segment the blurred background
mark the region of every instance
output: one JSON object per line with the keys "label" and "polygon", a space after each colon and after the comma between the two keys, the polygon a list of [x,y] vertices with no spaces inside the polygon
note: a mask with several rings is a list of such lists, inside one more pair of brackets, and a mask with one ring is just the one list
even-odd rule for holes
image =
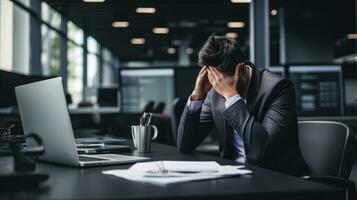
{"label": "blurred background", "polygon": [[22,134],[14,92],[14,86],[58,76],[62,77],[73,125],[78,136],[86,135],[90,129],[94,134],[111,134],[121,136],[128,136],[128,127],[138,121],[138,116],[144,111],[157,113],[157,122],[164,130],[158,140],[164,143],[175,144],[177,124],[183,107],[193,88],[196,76],[200,68],[197,64],[197,55],[200,48],[210,34],[215,33],[236,39],[247,57],[259,67],[268,69],[292,80],[296,88],[299,120],[331,120],[344,122],[355,129],[357,125],[357,61],[356,0],[337,1],[329,0],[268,0],[264,1],[244,0],[0,0],[0,127],[15,124],[14,133]]}

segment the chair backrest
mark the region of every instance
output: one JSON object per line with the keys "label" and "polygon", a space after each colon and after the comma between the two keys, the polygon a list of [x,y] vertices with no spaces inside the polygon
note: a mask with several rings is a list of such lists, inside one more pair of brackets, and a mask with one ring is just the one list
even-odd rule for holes
{"label": "chair backrest", "polygon": [[187,98],[177,98],[173,101],[172,108],[172,114],[176,129],[178,128],[180,121],[181,116],[187,102]]}
{"label": "chair backrest", "polygon": [[155,103],[154,101],[148,101],[146,105],[145,104],[144,108],[142,112],[153,112],[154,111],[154,107]]}
{"label": "chair backrest", "polygon": [[324,121],[298,121],[299,129],[299,143],[302,154],[309,168],[312,175],[328,175],[348,178],[351,173],[354,157],[356,138],[356,134],[350,131],[348,126],[340,122]]}
{"label": "chair backrest", "polygon": [[174,130],[171,118],[171,116],[162,114],[153,114],[151,121],[151,124],[157,126],[159,132],[157,137],[156,140],[157,141],[160,143],[174,146],[176,143],[175,139],[174,138]]}
{"label": "chair backrest", "polygon": [[162,114],[164,112],[166,104],[165,102],[159,102],[153,110],[153,114],[154,113]]}

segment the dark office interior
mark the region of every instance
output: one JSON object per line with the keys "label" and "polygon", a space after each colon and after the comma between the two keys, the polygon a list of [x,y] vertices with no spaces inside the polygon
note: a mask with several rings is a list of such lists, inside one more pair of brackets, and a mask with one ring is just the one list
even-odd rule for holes
{"label": "dark office interior", "polygon": [[[357,69],[357,0],[314,0],[162,0],[0,0],[0,199],[353,199],[357,197]],[[186,109],[190,110],[193,93],[201,68],[198,60],[201,47],[212,34],[223,36],[237,42],[246,59],[253,63],[256,69],[269,71],[281,79],[288,79],[293,85],[296,103],[298,144],[310,173],[297,177],[249,161],[249,155],[239,175],[194,181],[177,181],[171,184],[157,185],[148,176],[137,181],[117,175],[115,170],[132,169],[147,162],[138,162],[81,168],[46,161],[48,153],[54,153],[43,134],[51,133],[29,133],[36,125],[45,109],[31,109],[30,101],[38,105],[47,100],[53,103],[48,112],[65,107],[61,111],[69,120],[70,134],[51,137],[72,142],[76,157],[80,154],[102,155],[106,153],[150,158],[149,162],[160,162],[165,172],[164,161],[196,161],[214,161],[222,166],[239,164],[222,156],[220,136],[214,128],[192,153],[181,152],[179,133],[184,123]],[[158,134],[148,144],[148,149],[142,152],[134,137],[134,125],[157,126]],[[62,119],[47,113],[48,119],[42,122],[60,134]],[[60,99],[56,98],[56,88],[49,89],[51,81],[60,77]],[[31,85],[47,82],[47,90],[31,90]],[[34,140],[40,147],[30,147]],[[38,100],[25,98],[37,95]],[[92,146],[96,153],[88,153]],[[150,177],[159,181],[165,182],[157,177]],[[57,153],[59,158],[66,153]],[[288,133],[295,132],[285,128]]]}

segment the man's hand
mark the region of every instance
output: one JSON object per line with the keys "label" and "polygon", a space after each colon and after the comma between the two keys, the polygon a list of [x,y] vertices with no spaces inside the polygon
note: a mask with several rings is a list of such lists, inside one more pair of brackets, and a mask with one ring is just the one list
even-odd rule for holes
{"label": "man's hand", "polygon": [[213,87],[214,87],[218,94],[219,94],[227,100],[229,98],[233,96],[238,94],[237,90],[237,86],[239,74],[239,66],[237,65],[235,70],[235,74],[232,76],[230,76],[224,73],[220,72],[216,69],[213,67],[209,67],[208,70],[208,79],[212,86]]}
{"label": "man's hand", "polygon": [[207,69],[209,68],[205,66],[200,70],[198,77],[197,76],[195,88],[191,95],[191,100],[195,101],[199,101],[204,99],[206,95],[206,94],[210,89],[212,87],[209,81],[207,76],[208,72]]}

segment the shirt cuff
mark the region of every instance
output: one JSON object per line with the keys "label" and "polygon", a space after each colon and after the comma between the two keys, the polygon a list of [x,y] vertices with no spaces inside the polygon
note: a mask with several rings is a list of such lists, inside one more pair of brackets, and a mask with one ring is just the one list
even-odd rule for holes
{"label": "shirt cuff", "polygon": [[190,112],[197,112],[201,107],[203,103],[203,101],[191,101],[191,95],[188,99],[187,104],[187,106]]}
{"label": "shirt cuff", "polygon": [[229,98],[225,101],[225,106],[226,110],[228,108],[236,102],[241,99],[242,99],[240,95],[238,94],[236,95],[235,95]]}

